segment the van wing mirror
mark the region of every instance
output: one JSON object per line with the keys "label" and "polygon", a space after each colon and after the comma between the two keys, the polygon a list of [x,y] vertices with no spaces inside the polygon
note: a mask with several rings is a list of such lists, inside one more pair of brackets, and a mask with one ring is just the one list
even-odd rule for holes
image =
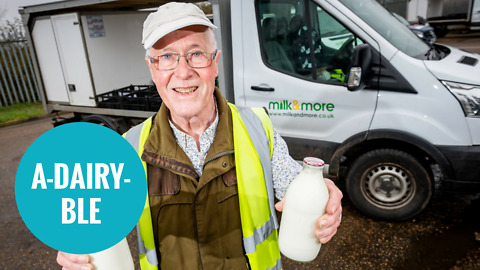
{"label": "van wing mirror", "polygon": [[371,70],[372,57],[372,53],[370,45],[366,44],[362,44],[355,47],[353,52],[351,69],[348,78],[348,82],[347,84],[348,90],[353,91],[364,89],[367,83],[368,78],[367,77]]}

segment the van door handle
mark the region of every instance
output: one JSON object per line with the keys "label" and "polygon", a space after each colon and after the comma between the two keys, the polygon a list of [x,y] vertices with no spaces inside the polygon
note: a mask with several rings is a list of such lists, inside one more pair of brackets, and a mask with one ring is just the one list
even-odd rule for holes
{"label": "van door handle", "polygon": [[264,91],[271,92],[275,90],[274,88],[270,87],[271,86],[264,84],[259,85],[261,86],[251,86],[251,89],[257,91]]}

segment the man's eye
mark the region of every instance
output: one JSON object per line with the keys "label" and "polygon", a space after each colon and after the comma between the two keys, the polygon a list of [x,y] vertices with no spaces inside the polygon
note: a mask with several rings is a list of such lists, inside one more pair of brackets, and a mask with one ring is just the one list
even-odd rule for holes
{"label": "man's eye", "polygon": [[192,57],[198,57],[202,55],[202,52],[193,52],[191,53]]}
{"label": "man's eye", "polygon": [[159,60],[169,60],[173,57],[172,56],[171,54],[164,54],[160,56],[159,55]]}

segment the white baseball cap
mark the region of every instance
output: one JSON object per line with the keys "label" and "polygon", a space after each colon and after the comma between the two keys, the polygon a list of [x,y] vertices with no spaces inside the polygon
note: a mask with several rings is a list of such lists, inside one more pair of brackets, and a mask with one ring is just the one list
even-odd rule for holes
{"label": "white baseball cap", "polygon": [[151,47],[161,38],[169,33],[184,27],[195,25],[203,25],[214,29],[218,28],[211,23],[202,10],[196,5],[189,3],[170,2],[159,7],[157,11],[150,14],[145,21],[143,27],[142,43],[145,49],[149,49]]}

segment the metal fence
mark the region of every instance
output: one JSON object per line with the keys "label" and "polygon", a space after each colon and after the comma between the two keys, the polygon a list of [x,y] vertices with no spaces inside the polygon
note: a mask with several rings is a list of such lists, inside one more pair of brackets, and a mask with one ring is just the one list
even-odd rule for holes
{"label": "metal fence", "polygon": [[8,29],[1,29],[0,40],[0,107],[12,105],[16,103],[35,102],[40,101],[41,99],[32,64],[26,39],[21,28],[14,28],[12,27]]}

